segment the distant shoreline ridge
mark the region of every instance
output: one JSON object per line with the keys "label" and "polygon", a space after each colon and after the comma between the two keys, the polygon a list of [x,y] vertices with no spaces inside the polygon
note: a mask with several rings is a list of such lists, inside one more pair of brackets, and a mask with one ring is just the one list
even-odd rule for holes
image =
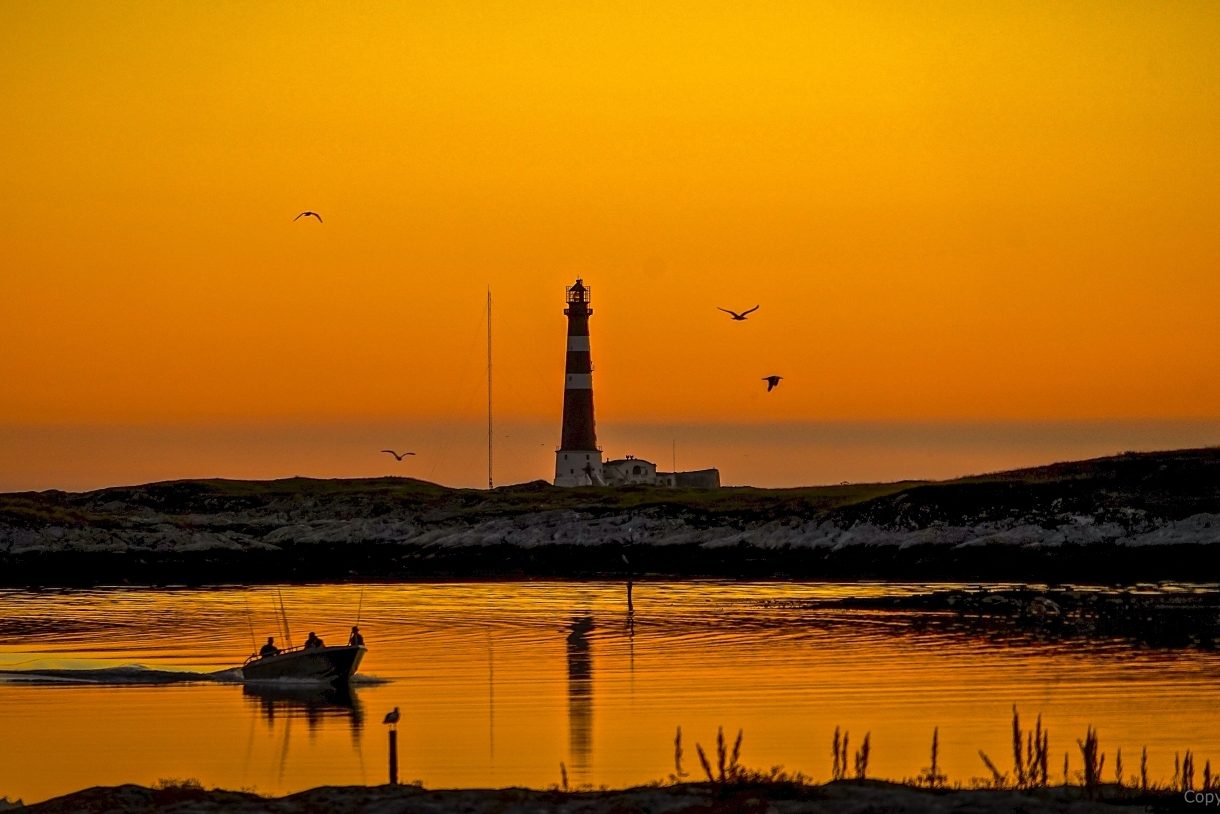
{"label": "distant shoreline ridge", "polygon": [[563,489],[537,482],[486,490],[452,489],[412,479],[229,481],[174,481],[75,493],[55,491],[0,494],[0,583],[13,586],[104,584],[196,584],[350,580],[684,577],[775,579],[1004,580],[1127,582],[1164,579],[1215,582],[1220,572],[1205,547],[1220,542],[1220,447],[1134,453],[936,482],[856,484],[780,489],[737,487],[708,490],[634,486]]}

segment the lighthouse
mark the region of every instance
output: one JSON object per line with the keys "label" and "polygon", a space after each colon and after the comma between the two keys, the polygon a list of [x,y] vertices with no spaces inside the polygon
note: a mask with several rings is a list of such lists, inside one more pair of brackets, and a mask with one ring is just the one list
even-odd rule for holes
{"label": "lighthouse", "polygon": [[555,486],[603,485],[602,456],[596,444],[593,404],[592,375],[588,322],[592,310],[590,306],[590,291],[579,277],[573,286],[565,288],[566,307],[564,312],[568,319],[567,344],[561,444],[556,454]]}

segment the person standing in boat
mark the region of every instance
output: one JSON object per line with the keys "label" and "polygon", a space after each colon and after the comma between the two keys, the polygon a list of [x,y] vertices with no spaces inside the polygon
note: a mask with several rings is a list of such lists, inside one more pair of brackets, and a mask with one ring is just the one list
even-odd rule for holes
{"label": "person standing in boat", "polygon": [[311,631],[304,645],[305,649],[318,648],[324,647],[323,640],[317,636],[315,632]]}
{"label": "person standing in boat", "polygon": [[349,638],[348,646],[364,646],[364,640],[359,630],[358,626],[352,626]]}
{"label": "person standing in boat", "polygon": [[265,645],[259,650],[259,656],[263,658],[278,655],[280,651],[278,647],[274,643],[274,636],[269,636]]}

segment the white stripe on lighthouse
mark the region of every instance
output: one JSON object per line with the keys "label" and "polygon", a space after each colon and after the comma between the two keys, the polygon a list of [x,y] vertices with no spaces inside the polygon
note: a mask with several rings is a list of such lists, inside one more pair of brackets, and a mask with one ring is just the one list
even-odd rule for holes
{"label": "white stripe on lighthouse", "polygon": [[591,374],[574,374],[570,373],[566,375],[565,389],[592,389],[592,379]]}
{"label": "white stripe on lighthouse", "polygon": [[577,336],[573,336],[569,335],[568,340],[567,351],[583,351],[587,352],[590,350],[589,335]]}

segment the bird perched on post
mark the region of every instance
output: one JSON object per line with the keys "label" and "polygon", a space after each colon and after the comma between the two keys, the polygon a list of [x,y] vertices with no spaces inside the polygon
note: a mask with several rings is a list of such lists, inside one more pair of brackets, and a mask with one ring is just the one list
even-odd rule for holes
{"label": "bird perched on post", "polygon": [[380,452],[387,453],[393,455],[397,461],[402,461],[405,456],[413,456],[417,453],[409,451],[400,454],[393,450],[385,449]]}
{"label": "bird perched on post", "polygon": [[311,211],[304,211],[297,215],[293,220],[294,222],[300,218],[304,216],[308,216],[316,218],[320,223],[324,221],[318,213]]}
{"label": "bird perched on post", "polygon": [[747,315],[759,309],[760,305],[757,305],[752,308],[740,313],[735,312],[728,309],[718,307],[718,309],[730,315],[733,320],[739,321],[743,321],[747,319]]}
{"label": "bird perched on post", "polygon": [[383,720],[383,724],[390,725],[396,728],[396,725],[400,719],[399,707],[395,706],[392,711],[386,714]]}
{"label": "bird perched on post", "polygon": [[775,388],[783,377],[778,375],[770,375],[772,376],[762,377],[762,380],[766,381],[768,385],[767,388],[767,392],[769,392]]}

